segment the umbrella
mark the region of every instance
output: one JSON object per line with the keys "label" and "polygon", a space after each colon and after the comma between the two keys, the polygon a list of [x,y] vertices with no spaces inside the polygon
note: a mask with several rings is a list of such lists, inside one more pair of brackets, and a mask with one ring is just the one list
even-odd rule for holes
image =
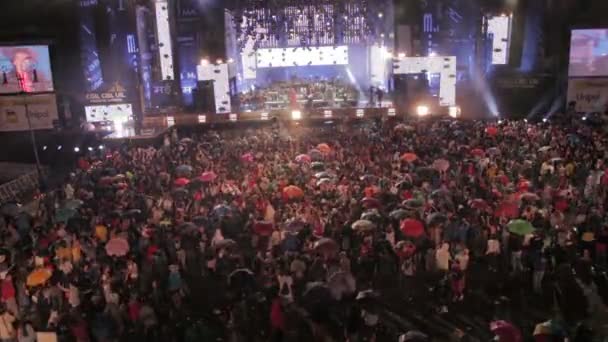
{"label": "umbrella", "polygon": [[301,220],[297,219],[291,219],[286,223],[285,227],[285,231],[294,234],[298,233],[298,232],[304,228],[305,224]]}
{"label": "umbrella", "polygon": [[557,337],[563,337],[567,335],[563,327],[559,323],[554,320],[548,320],[550,321],[543,322],[536,325],[533,334],[536,338],[538,336]]}
{"label": "umbrella", "polygon": [[182,187],[188,185],[190,182],[190,180],[186,178],[179,178],[175,180],[174,183],[175,186],[178,186]]}
{"label": "umbrella", "polygon": [[551,148],[551,146],[544,146],[540,148],[539,148],[538,152],[544,152],[542,153],[549,151]]}
{"label": "umbrella", "polygon": [[423,224],[419,221],[414,219],[406,219],[401,222],[400,227],[403,234],[408,237],[416,238],[422,236],[425,232]]}
{"label": "umbrella", "polygon": [[341,271],[335,273],[330,276],[327,282],[329,288],[332,293],[333,298],[337,300],[341,300],[345,295],[350,295],[355,293],[356,289],[356,281],[352,274],[345,272]]}
{"label": "umbrella", "polygon": [[83,201],[75,199],[74,200],[70,200],[68,201],[64,204],[64,208],[75,210],[79,208],[83,205]]}
{"label": "umbrella", "polygon": [[172,191],[172,195],[175,197],[184,197],[188,195],[188,193],[187,189],[183,188],[179,188]]}
{"label": "umbrella", "polygon": [[122,174],[118,174],[113,177],[112,176],[112,181],[118,182],[123,181],[127,178],[126,175]]}
{"label": "umbrella", "polygon": [[217,174],[215,172],[211,171],[206,171],[208,172],[205,172],[199,177],[201,181],[206,182],[212,182],[217,178]]}
{"label": "umbrella", "polygon": [[308,154],[311,158],[313,160],[319,160],[323,159],[323,155],[322,152],[316,149],[313,149],[309,151]]}
{"label": "umbrella", "polygon": [[269,236],[272,234],[274,226],[272,222],[268,221],[258,221],[253,224],[253,231],[257,234],[263,236]]}
{"label": "umbrella", "polygon": [[237,246],[237,244],[234,240],[230,239],[224,239],[215,243],[213,246],[216,250],[227,249]]}
{"label": "umbrella", "polygon": [[519,217],[519,211],[518,204],[513,202],[502,202],[496,209],[494,213],[495,217],[515,218]]}
{"label": "umbrella", "polygon": [[326,184],[330,184],[332,182],[331,179],[327,178],[322,178],[317,181],[316,185],[319,186]]}
{"label": "umbrella", "polygon": [[470,151],[471,155],[475,156],[476,157],[483,157],[485,154],[484,150],[480,148],[475,148]]}
{"label": "umbrella", "polygon": [[2,215],[15,217],[19,214],[20,210],[19,206],[15,203],[5,203],[0,209],[0,213],[1,211]]}
{"label": "umbrella", "polygon": [[366,174],[360,177],[361,182],[362,181],[371,182],[373,182],[377,180],[377,177],[373,175],[369,174]]}
{"label": "umbrella", "polygon": [[494,321],[490,323],[490,330],[498,337],[500,342],[517,342],[522,341],[522,336],[520,330],[514,326],[510,323],[503,320],[497,320],[499,321]]}
{"label": "umbrella", "polygon": [[441,213],[433,213],[427,217],[427,224],[432,226],[440,224],[445,222],[446,220],[447,222],[447,216]]}
{"label": "umbrella", "polygon": [[536,201],[540,200],[540,198],[537,194],[528,192],[523,192],[525,193],[521,193],[518,195],[521,200]]}
{"label": "umbrella", "polygon": [[176,168],[176,173],[182,175],[191,173],[193,169],[192,166],[188,165],[181,165]]}
{"label": "umbrella", "polygon": [[412,330],[407,332],[407,333],[400,336],[398,342],[426,342],[429,340],[428,335],[416,330]]}
{"label": "umbrella", "polygon": [[283,195],[288,199],[295,199],[300,198],[304,196],[304,193],[302,189],[296,186],[292,185],[288,186],[283,189]]}
{"label": "umbrella", "polygon": [[399,124],[394,127],[394,131],[414,131],[415,129],[414,127],[403,124]]}
{"label": "umbrella", "polygon": [[376,209],[372,209],[372,210],[367,211],[362,214],[360,219],[362,220],[375,221],[379,220],[381,217],[379,213],[378,213]]}
{"label": "umbrella", "polygon": [[51,278],[52,274],[51,270],[50,270],[46,268],[38,268],[30,273],[27,277],[26,283],[28,287],[33,287],[37,286],[42,285],[48,281]]}
{"label": "umbrella", "polygon": [[301,154],[295,157],[295,161],[299,163],[311,163],[312,160],[310,156],[306,154]]}
{"label": "umbrella", "polygon": [[434,169],[440,172],[446,172],[449,168],[450,164],[449,161],[448,161],[444,159],[438,159],[434,161],[433,165],[432,165]]}
{"label": "umbrella", "polygon": [[317,145],[317,148],[321,153],[326,154],[330,153],[331,151],[331,149],[329,145],[325,143],[322,143]]}
{"label": "umbrella", "polygon": [[397,209],[390,212],[389,217],[393,218],[394,219],[401,220],[408,216],[409,214],[409,212],[407,210],[403,209]]}
{"label": "umbrella", "polygon": [[366,197],[361,200],[361,204],[366,208],[376,208],[380,207],[380,202],[378,199],[370,197]]}
{"label": "umbrella", "polygon": [[245,268],[241,268],[235,270],[229,274],[228,278],[228,282],[230,286],[234,286],[240,289],[249,287],[247,285],[251,286],[255,286],[255,276],[253,272],[249,269]]}
{"label": "umbrella", "polygon": [[498,134],[498,130],[497,128],[493,126],[490,126],[486,128],[486,134],[489,136],[493,137],[497,135]]}
{"label": "umbrella", "polygon": [[438,190],[434,190],[431,194],[431,197],[438,199],[445,198],[449,197],[451,193],[446,189],[436,189]]}
{"label": "umbrella", "polygon": [[535,230],[531,223],[525,220],[519,219],[514,219],[516,220],[511,220],[507,225],[509,232],[510,232],[517,235],[524,236],[533,233]]}
{"label": "umbrella", "polygon": [[241,156],[241,160],[246,163],[250,163],[254,161],[255,158],[253,154],[251,153],[246,153]]}
{"label": "umbrella", "polygon": [[320,162],[313,162],[311,165],[311,169],[316,171],[320,171],[325,169],[325,167],[324,163]]}
{"label": "umbrella", "polygon": [[106,252],[109,256],[123,256],[127,254],[129,250],[129,246],[128,241],[122,238],[113,238],[107,242],[105,246]]}
{"label": "umbrella", "polygon": [[314,243],[314,248],[315,252],[319,253],[327,257],[334,255],[338,252],[338,245],[334,240],[327,238],[321,238]]}
{"label": "umbrella", "polygon": [[314,177],[318,179],[325,178],[330,178],[331,176],[328,172],[322,171],[324,172],[319,172],[314,175]]}
{"label": "umbrella", "polygon": [[476,199],[470,200],[469,203],[468,203],[471,208],[479,210],[485,210],[489,209],[489,206],[485,200],[478,198]]}
{"label": "umbrella", "polygon": [[125,214],[126,217],[135,217],[141,215],[142,211],[139,209],[129,209]]}
{"label": "umbrella", "polygon": [[414,153],[404,153],[401,157],[401,159],[409,163],[410,163],[418,159],[418,156]]}
{"label": "umbrella", "polygon": [[362,219],[359,220],[354,222],[351,227],[355,230],[360,231],[367,231],[372,230],[375,228],[375,224],[372,222],[368,220]]}
{"label": "umbrella", "polygon": [[421,208],[425,204],[423,200],[419,199],[408,199],[410,200],[405,200],[403,203],[403,205],[410,209],[414,209]]}
{"label": "umbrella", "polygon": [[217,205],[213,208],[212,213],[215,216],[219,218],[222,218],[229,215],[231,213],[232,209],[230,206],[222,204],[218,204],[220,205]]}

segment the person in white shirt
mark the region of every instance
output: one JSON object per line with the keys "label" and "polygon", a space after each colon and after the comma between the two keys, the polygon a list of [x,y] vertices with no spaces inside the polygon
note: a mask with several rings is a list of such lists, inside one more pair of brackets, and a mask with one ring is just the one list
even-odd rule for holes
{"label": "person in white shirt", "polygon": [[450,247],[448,243],[443,243],[439,249],[438,248],[435,255],[436,257],[436,266],[439,271],[444,272],[448,272],[449,270],[449,264],[451,260],[451,257],[449,249]]}

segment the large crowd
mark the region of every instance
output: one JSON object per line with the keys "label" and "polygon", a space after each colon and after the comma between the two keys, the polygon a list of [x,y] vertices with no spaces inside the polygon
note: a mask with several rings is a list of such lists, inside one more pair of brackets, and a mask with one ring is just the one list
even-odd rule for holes
{"label": "large crowd", "polygon": [[490,296],[490,302],[505,302],[507,282],[515,282],[525,301],[548,303],[542,321],[520,322],[497,303],[482,329],[499,341],[605,341],[607,322],[604,287],[608,234],[605,218],[608,180],[607,136],[575,122],[567,128],[543,123],[425,120],[406,122],[374,121],[352,126],[344,125],[309,128],[276,123],[271,127],[185,134],[173,128],[159,147],[123,147],[84,154],[63,188],[40,195],[38,209],[28,213],[14,203],[2,206],[0,265],[1,290],[0,341],[62,341],[394,341],[479,341],[476,329],[452,331],[448,336],[421,324],[406,329],[398,324],[388,325],[391,302],[400,295],[412,297],[409,309],[416,310],[418,291],[422,291],[433,308],[433,314],[447,317],[464,306],[475,310],[481,296]]}

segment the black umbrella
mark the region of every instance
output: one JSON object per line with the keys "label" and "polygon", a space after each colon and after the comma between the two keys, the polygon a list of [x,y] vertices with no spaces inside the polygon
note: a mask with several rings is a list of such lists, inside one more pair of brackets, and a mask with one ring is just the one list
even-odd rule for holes
{"label": "black umbrella", "polygon": [[254,273],[249,269],[246,268],[237,269],[228,275],[228,284],[233,290],[237,290],[254,289],[256,286],[256,282]]}
{"label": "black umbrella", "polygon": [[197,216],[192,219],[192,221],[193,223],[200,226],[204,226],[207,225],[208,221],[208,220],[206,217],[202,216]]}

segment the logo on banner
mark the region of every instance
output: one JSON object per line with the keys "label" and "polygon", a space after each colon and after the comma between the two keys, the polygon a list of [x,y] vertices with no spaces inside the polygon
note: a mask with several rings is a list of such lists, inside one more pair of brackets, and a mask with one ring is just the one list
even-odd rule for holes
{"label": "logo on banner", "polygon": [[127,94],[126,90],[119,82],[115,82],[110,88],[103,92],[95,92],[87,93],[84,97],[91,103],[113,103],[124,102],[127,98]]}

